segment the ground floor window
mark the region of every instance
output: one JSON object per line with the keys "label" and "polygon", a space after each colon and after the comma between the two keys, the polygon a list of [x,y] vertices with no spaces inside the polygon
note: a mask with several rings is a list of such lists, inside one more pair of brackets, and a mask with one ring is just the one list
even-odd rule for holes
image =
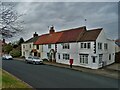
{"label": "ground floor window", "polygon": [[88,54],[80,54],[80,63],[83,64],[88,64]]}
{"label": "ground floor window", "polygon": [[70,59],[70,55],[68,54],[63,54],[63,59],[65,60],[69,60]]}
{"label": "ground floor window", "polygon": [[109,54],[109,60],[111,60],[111,54]]}
{"label": "ground floor window", "polygon": [[58,59],[60,59],[60,54],[58,52]]}
{"label": "ground floor window", "polygon": [[23,56],[25,56],[25,52],[23,52]]}
{"label": "ground floor window", "polygon": [[102,62],[103,54],[99,54],[99,64],[103,63]]}
{"label": "ground floor window", "polygon": [[49,53],[47,53],[47,57],[49,58]]}

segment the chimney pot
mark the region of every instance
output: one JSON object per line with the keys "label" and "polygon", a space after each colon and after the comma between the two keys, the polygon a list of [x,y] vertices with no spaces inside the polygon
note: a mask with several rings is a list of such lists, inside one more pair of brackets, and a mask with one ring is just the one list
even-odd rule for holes
{"label": "chimney pot", "polygon": [[35,32],[33,35],[33,37],[35,37],[39,35]]}
{"label": "chimney pot", "polygon": [[55,26],[51,26],[49,32],[51,34],[53,34],[55,32],[54,27]]}

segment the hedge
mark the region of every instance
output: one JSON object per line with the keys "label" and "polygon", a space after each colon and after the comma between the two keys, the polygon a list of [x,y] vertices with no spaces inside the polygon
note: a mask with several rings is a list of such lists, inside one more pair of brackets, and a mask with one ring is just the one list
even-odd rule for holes
{"label": "hedge", "polygon": [[12,49],[14,50],[10,51],[10,55],[12,55],[12,57],[20,57],[21,55],[21,51],[16,49]]}

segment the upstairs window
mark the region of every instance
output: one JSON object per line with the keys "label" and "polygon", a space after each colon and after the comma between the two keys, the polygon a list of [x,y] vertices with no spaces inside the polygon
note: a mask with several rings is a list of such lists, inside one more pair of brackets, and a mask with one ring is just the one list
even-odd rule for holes
{"label": "upstairs window", "polygon": [[25,45],[23,45],[23,48],[25,48]]}
{"label": "upstairs window", "polygon": [[104,45],[104,49],[107,50],[108,48],[108,44],[106,42]]}
{"label": "upstairs window", "polygon": [[82,43],[81,43],[81,47],[82,49],[84,44]]}
{"label": "upstairs window", "polygon": [[98,43],[98,49],[101,50],[102,48],[102,43]]}
{"label": "upstairs window", "polygon": [[88,49],[92,48],[91,47],[91,44],[89,43],[81,43],[81,48]]}
{"label": "upstairs window", "polygon": [[86,46],[86,43],[84,43],[84,48],[88,48]]}
{"label": "upstairs window", "polygon": [[63,49],[69,49],[70,47],[69,43],[64,43],[63,45]]}
{"label": "upstairs window", "polygon": [[91,48],[90,43],[87,43],[87,48],[90,49]]}
{"label": "upstairs window", "polygon": [[29,46],[31,49],[31,44]]}

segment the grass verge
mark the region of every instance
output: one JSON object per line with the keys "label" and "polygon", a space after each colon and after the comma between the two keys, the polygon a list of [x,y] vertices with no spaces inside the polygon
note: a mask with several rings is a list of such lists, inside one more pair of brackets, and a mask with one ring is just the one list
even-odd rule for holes
{"label": "grass verge", "polygon": [[[3,70],[2,71],[2,75],[0,74],[2,77],[2,89],[6,89],[10,88],[8,89],[12,88],[17,89],[21,88],[27,90],[25,89],[29,90],[33,90],[32,87],[31,87],[27,84],[14,76]],[[1,72],[1,71],[0,70],[0,72]]]}

